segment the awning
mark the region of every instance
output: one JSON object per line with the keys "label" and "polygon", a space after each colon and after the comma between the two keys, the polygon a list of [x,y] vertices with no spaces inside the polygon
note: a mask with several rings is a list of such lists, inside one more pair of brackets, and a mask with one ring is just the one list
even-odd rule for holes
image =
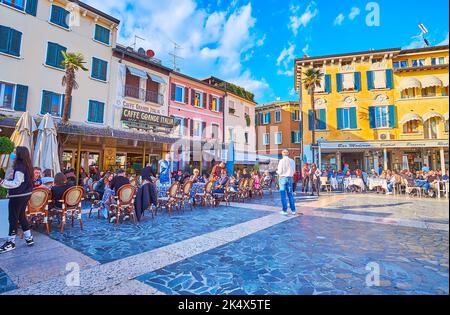
{"label": "awning", "polygon": [[414,113],[409,113],[405,115],[401,118],[400,124],[403,124],[402,125],[411,121],[421,121],[422,123],[422,118],[418,115]]}
{"label": "awning", "polygon": [[449,112],[445,113],[447,114],[444,114],[443,118],[444,116],[444,120],[449,120]]}
{"label": "awning", "polygon": [[156,82],[160,84],[167,84],[167,82],[161,77],[160,76],[148,73],[148,75],[152,81]]}
{"label": "awning", "polygon": [[440,79],[442,82],[442,86],[444,87],[448,87],[449,85],[449,77],[447,76],[443,76],[445,77],[441,77]]}
{"label": "awning", "polygon": [[423,88],[434,87],[438,87],[442,86],[442,81],[438,78],[437,77],[432,75],[428,75],[421,79],[422,87]]}
{"label": "awning", "polygon": [[128,66],[127,67],[127,68],[130,72],[132,75],[145,79],[147,79],[147,73],[144,71]]}
{"label": "awning", "polygon": [[412,77],[407,77],[409,78],[404,78],[401,82],[399,86],[400,90],[403,90],[401,91],[411,88],[421,88],[422,86],[421,82],[417,79]]}
{"label": "awning", "polygon": [[425,122],[433,118],[438,118],[443,119],[443,116],[440,114],[436,112],[429,112],[423,115],[423,121]]}

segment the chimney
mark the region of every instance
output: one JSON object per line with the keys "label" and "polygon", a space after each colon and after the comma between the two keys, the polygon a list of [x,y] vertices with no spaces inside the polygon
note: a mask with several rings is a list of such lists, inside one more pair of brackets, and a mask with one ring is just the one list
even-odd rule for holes
{"label": "chimney", "polygon": [[305,54],[304,54],[303,58],[309,58],[309,55]]}

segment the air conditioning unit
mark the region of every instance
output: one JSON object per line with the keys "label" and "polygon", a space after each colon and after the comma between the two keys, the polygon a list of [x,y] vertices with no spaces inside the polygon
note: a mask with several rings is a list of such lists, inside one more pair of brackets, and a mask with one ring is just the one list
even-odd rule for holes
{"label": "air conditioning unit", "polygon": [[378,136],[378,140],[384,141],[389,140],[391,140],[391,134],[388,132],[381,132],[383,133],[379,133]]}

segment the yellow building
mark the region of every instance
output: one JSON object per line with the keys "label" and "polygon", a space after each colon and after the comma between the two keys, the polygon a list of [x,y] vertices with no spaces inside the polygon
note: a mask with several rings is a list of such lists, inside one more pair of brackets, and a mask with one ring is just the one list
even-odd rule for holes
{"label": "yellow building", "polygon": [[[393,49],[377,50],[335,55],[299,58],[295,63],[295,87],[299,90],[302,74],[310,67],[319,68],[325,74],[322,85],[317,89],[315,97],[316,121],[316,137],[318,144],[315,150],[316,156],[315,160],[323,167],[342,169],[346,163],[352,168],[361,168],[365,170],[377,169],[381,166],[385,169],[420,169],[425,165],[435,169],[448,167],[448,114],[449,110],[448,81],[448,66],[449,62],[448,45],[410,50]],[[301,92],[303,118],[303,132],[305,160],[312,161],[311,148],[311,121],[312,114],[310,96],[303,86]]]}

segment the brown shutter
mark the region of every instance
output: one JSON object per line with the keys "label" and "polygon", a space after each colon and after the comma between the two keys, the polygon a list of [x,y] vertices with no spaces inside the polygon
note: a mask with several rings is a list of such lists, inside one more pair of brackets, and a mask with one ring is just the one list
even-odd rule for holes
{"label": "brown shutter", "polygon": [[189,120],[188,118],[184,118],[184,133],[182,134],[187,135],[189,134]]}
{"label": "brown shutter", "polygon": [[203,138],[207,138],[205,131],[206,131],[206,122],[202,122],[202,138],[205,137]]}
{"label": "brown shutter", "polygon": [[184,102],[185,104],[189,104],[189,88],[185,87],[184,90]]}
{"label": "brown shutter", "polygon": [[191,105],[194,106],[195,106],[195,94],[196,94],[195,90],[191,89]]}
{"label": "brown shutter", "polygon": [[171,85],[171,100],[173,101],[175,100],[176,90],[176,86],[173,82]]}
{"label": "brown shutter", "polygon": [[191,119],[189,119],[190,127],[190,136],[193,137],[194,135],[194,121]]}
{"label": "brown shutter", "polygon": [[209,108],[207,109],[212,110],[213,96],[211,95],[209,95],[209,100],[208,105],[209,103]]}
{"label": "brown shutter", "polygon": [[204,93],[203,94],[203,108],[208,109],[208,94]]}
{"label": "brown shutter", "polygon": [[225,101],[224,97],[223,97],[219,99],[219,104],[220,112],[223,113],[224,113]]}

